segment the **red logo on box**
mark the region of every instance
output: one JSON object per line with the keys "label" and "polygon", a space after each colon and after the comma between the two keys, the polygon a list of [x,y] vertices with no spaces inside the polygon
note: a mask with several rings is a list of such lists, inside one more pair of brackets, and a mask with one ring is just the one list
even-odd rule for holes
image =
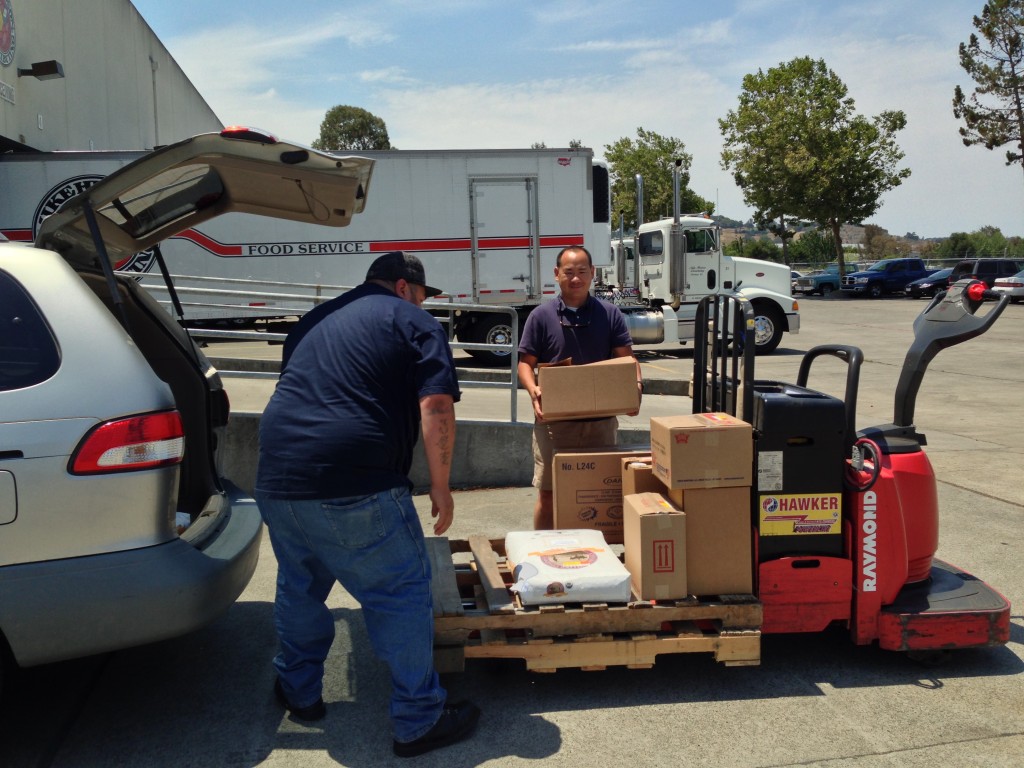
{"label": "red logo on box", "polygon": [[653,564],[653,572],[657,573],[674,572],[675,568],[674,546],[675,542],[671,539],[667,540],[655,540],[652,542]]}
{"label": "red logo on box", "polygon": [[674,440],[676,444],[688,443],[690,433],[686,432],[682,432],[674,434]]}

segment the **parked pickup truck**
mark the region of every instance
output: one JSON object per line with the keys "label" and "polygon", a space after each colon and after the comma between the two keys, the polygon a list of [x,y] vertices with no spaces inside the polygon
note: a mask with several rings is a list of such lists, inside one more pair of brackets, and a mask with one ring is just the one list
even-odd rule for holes
{"label": "parked pickup truck", "polygon": [[895,258],[878,261],[866,270],[847,275],[844,279],[841,288],[844,293],[851,295],[866,295],[873,298],[892,293],[903,293],[910,282],[929,275],[934,271],[927,268],[921,258]]}
{"label": "parked pickup truck", "polygon": [[[794,282],[793,291],[805,294],[819,294],[825,297],[840,288],[839,268],[837,264],[829,264],[824,269],[797,278]],[[857,267],[853,265],[846,265],[845,273],[850,274],[857,271]]]}

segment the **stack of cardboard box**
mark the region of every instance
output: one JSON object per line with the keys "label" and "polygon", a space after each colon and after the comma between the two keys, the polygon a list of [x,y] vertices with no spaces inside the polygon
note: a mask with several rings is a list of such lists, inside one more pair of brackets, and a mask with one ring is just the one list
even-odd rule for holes
{"label": "stack of cardboard box", "polygon": [[698,414],[651,418],[651,451],[611,448],[556,453],[554,460],[555,528],[594,528],[603,532],[608,543],[623,543],[634,594],[641,599],[674,599],[693,595],[748,594],[752,592],[751,525],[751,496],[753,441],[750,425],[726,414]]}
{"label": "stack of cardboard box", "polygon": [[[623,484],[627,565],[633,576],[633,584],[637,597],[659,599],[668,586],[672,598],[684,595],[750,594],[752,590],[752,558],[751,490],[753,459],[753,439],[750,425],[728,414],[714,413],[651,418],[651,460],[623,461]],[[684,530],[683,562],[678,569],[685,573],[685,584],[665,570],[658,574],[651,568],[629,568],[630,549],[638,546],[646,563],[658,557],[654,533],[645,534],[643,516],[653,514],[643,493],[660,493],[683,519],[677,526]]]}
{"label": "stack of cardboard box", "polygon": [[[553,470],[554,518],[555,529],[600,529],[608,543],[625,544],[625,564],[631,575],[633,594],[642,599],[672,599],[694,595],[749,594],[752,590],[752,557],[751,488],[753,469],[753,436],[750,424],[723,413],[653,417],[650,422],[651,450],[605,446],[555,453]],[[546,418],[553,420],[596,417],[636,412],[639,407],[633,358],[621,358],[591,365],[542,367],[539,375]]]}

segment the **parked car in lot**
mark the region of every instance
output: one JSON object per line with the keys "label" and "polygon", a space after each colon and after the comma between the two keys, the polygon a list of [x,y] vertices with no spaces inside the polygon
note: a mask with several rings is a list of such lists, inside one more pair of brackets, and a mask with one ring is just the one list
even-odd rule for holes
{"label": "parked car in lot", "polygon": [[992,258],[962,260],[955,265],[948,279],[948,284],[952,285],[963,278],[972,278],[982,281],[990,288],[994,287],[995,281],[999,278],[1012,276],[1024,268],[1024,262],[1012,259]]}
{"label": "parked car in lot", "polygon": [[343,227],[363,207],[373,161],[331,156],[246,130],[198,136],[156,151],[127,166],[76,197],[42,223],[35,245],[0,243],[0,656],[25,667],[110,651],[185,634],[215,619],[237,598],[255,572],[262,526],[255,502],[219,473],[217,449],[228,420],[229,404],[217,372],[179,324],[132,278],[115,274],[112,266],[197,223],[232,210]]}
{"label": "parked car in lot", "polygon": [[803,273],[795,270],[791,270],[791,290],[795,293],[797,279],[803,277]]}
{"label": "parked car in lot", "polygon": [[[803,276],[794,283],[794,293],[799,292],[807,295],[816,293],[826,297],[840,288],[841,282],[838,264],[831,264],[822,269]],[[851,274],[857,271],[857,266],[852,264],[845,264],[845,274]]]}
{"label": "parked car in lot", "polygon": [[886,259],[877,262],[865,270],[845,276],[841,288],[844,294],[866,296],[877,299],[883,295],[904,292],[906,287],[910,282],[929,275],[934,271],[927,268],[921,258],[909,257]]}
{"label": "parked car in lot", "polygon": [[1000,293],[1005,293],[1009,294],[1011,303],[1017,303],[1024,300],[1024,270],[1023,270],[1010,277],[1003,277],[997,278],[994,282],[993,289]]}
{"label": "parked car in lot", "polygon": [[948,284],[948,280],[953,268],[947,268],[937,271],[930,275],[908,283],[905,290],[905,295],[910,298],[914,298],[933,297],[939,290],[945,290]]}

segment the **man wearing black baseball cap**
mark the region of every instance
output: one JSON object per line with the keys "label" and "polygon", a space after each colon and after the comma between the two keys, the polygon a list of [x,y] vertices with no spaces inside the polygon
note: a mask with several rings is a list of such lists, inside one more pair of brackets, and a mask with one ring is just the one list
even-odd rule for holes
{"label": "man wearing black baseball cap", "polygon": [[412,254],[400,251],[393,251],[385,254],[377,258],[371,265],[366,276],[366,280],[378,280],[395,283],[400,280],[425,288],[425,298],[432,298],[443,293],[440,289],[434,288],[426,285],[424,267],[419,258]]}
{"label": "man wearing black baseball cap", "polygon": [[[366,281],[375,283],[391,290],[401,298],[408,300],[417,298],[417,289],[422,288],[422,295],[418,297],[417,306],[427,299],[442,294],[441,290],[426,285],[425,271],[421,260],[413,254],[400,251],[391,251],[380,256],[371,263],[366,275]],[[350,300],[354,291],[350,291],[315,307],[304,315],[295,328],[290,331],[284,343],[281,366],[283,372],[288,363],[295,348],[311,329],[332,312],[346,305]]]}
{"label": "man wearing black baseball cap", "polygon": [[429,559],[408,476],[414,447],[421,429],[429,473],[434,535],[442,535],[453,521],[454,501],[448,484],[455,437],[454,403],[461,398],[447,336],[439,322],[419,306],[440,290],[427,286],[422,262],[414,255],[396,251],[379,256],[369,267],[365,283],[307,313],[285,342],[280,380],[260,422],[260,448],[255,495],[278,562],[275,625],[280,643],[274,665],[277,675],[274,691],[279,703],[299,720],[320,720],[327,712],[322,697],[323,666],[334,637],[334,620],[324,601],[337,581],[361,604],[373,652],[388,664],[392,678],[391,714],[395,755],[408,758],[461,740],[471,733],[481,712],[472,702],[449,703],[433,664],[433,615]]}

